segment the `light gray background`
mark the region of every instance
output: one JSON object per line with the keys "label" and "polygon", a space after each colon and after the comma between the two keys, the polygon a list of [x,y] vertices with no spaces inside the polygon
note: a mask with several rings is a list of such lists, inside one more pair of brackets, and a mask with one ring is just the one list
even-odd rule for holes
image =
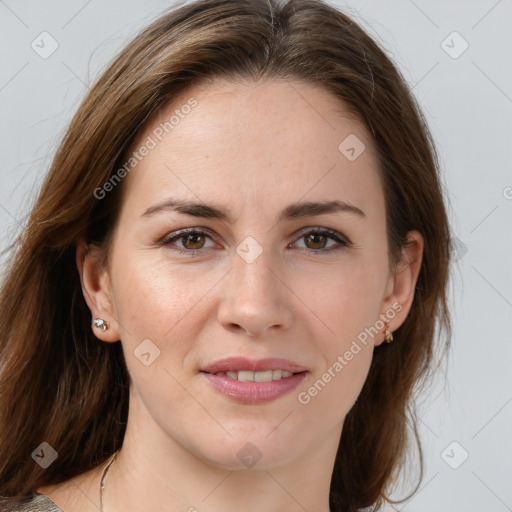
{"label": "light gray background", "polygon": [[[512,510],[512,346],[511,342],[512,276],[511,268],[512,158],[512,35],[512,0],[433,1],[419,0],[333,2],[358,21],[376,37],[400,67],[423,108],[439,148],[453,229],[460,241],[453,273],[451,300],[454,323],[453,349],[447,366],[448,384],[441,373],[430,393],[423,395],[420,428],[426,460],[426,473],[419,492],[407,502],[385,508],[410,512],[498,512]],[[0,202],[0,250],[8,245],[18,231],[65,128],[92,81],[111,57],[142,27],[173,2],[157,0],[66,1],[0,0],[1,69],[0,74],[1,135]],[[51,56],[44,60],[30,46],[43,31],[50,33],[60,46]],[[455,59],[465,42],[451,33],[455,31],[469,44],[469,48]],[[466,451],[469,457],[456,469],[451,468],[462,461]]]}

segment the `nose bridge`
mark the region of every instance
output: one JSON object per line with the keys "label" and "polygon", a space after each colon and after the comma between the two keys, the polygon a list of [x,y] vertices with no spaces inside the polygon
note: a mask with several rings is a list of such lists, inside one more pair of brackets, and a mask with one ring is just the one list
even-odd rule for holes
{"label": "nose bridge", "polygon": [[284,285],[278,275],[279,264],[273,260],[270,248],[265,248],[252,237],[248,237],[237,246],[232,270],[229,274],[226,293],[219,311],[219,320],[226,326],[238,325],[247,331],[248,335],[255,335],[273,326],[288,327],[291,322],[291,313],[288,294]]}
{"label": "nose bridge", "polygon": [[277,265],[273,261],[270,247],[265,248],[251,236],[240,243],[236,250],[236,255],[233,262],[234,266],[233,273],[238,298],[249,303],[254,302],[260,302],[265,299],[267,302],[276,299],[275,295],[278,293],[275,272],[271,267]]}

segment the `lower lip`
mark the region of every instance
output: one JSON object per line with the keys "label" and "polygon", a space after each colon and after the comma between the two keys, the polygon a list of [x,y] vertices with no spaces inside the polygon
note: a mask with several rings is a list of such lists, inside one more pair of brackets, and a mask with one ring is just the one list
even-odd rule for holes
{"label": "lower lip", "polygon": [[248,404],[254,404],[267,402],[280,397],[290,392],[297,387],[306,375],[306,372],[301,372],[279,380],[267,382],[245,382],[230,378],[226,376],[219,376],[212,374],[202,372],[210,384],[218,391],[228,397],[236,401]]}

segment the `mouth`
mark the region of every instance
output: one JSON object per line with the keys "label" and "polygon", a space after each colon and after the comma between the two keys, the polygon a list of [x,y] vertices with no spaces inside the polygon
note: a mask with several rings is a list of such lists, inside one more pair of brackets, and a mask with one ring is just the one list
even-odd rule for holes
{"label": "mouth", "polygon": [[259,360],[252,360],[240,357],[235,357],[218,361],[201,369],[201,373],[217,392],[235,401],[247,404],[256,404],[274,400],[290,392],[298,386],[309,371],[305,368],[287,359],[270,358]]}
{"label": "mouth", "polygon": [[[218,360],[201,368],[201,371],[212,374],[224,372],[237,372],[262,373],[270,371],[281,370],[281,377],[283,372],[288,373],[298,373],[307,371],[306,368],[290,360],[282,358],[276,358],[252,359],[240,356],[235,356]],[[276,378],[278,377],[278,373],[276,373]]]}
{"label": "mouth", "polygon": [[294,373],[283,369],[273,369],[275,370],[270,370],[254,372],[249,370],[245,370],[221,372],[214,373],[213,375],[226,377],[243,382],[264,382],[277,381],[291,376],[301,372]]}

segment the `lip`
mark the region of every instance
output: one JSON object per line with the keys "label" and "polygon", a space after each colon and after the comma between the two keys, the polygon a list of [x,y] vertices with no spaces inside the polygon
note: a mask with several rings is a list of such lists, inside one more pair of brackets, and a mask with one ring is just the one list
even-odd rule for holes
{"label": "lip", "polygon": [[217,391],[229,398],[241,403],[250,404],[257,404],[272,401],[290,392],[297,387],[308,373],[304,371],[279,380],[267,382],[245,382],[230,378],[226,376],[219,376],[209,373],[202,372],[202,374],[213,387]]}
{"label": "lip", "polygon": [[256,372],[261,371],[282,369],[294,373],[306,372],[307,369],[290,360],[279,358],[266,358],[257,360],[238,356],[240,357],[231,357],[219,360],[200,369],[201,371],[209,374],[213,374],[218,372],[235,371],[243,371],[243,370]]}
{"label": "lip", "polygon": [[[200,369],[202,374],[213,388],[225,396],[240,403],[253,404],[268,402],[276,399],[290,392],[297,387],[306,375],[308,370],[294,362],[280,358],[268,358],[256,360],[243,357],[232,357],[219,360]],[[294,373],[294,375],[270,382],[244,382],[224,376],[216,376],[216,372],[239,371],[243,370],[255,372],[280,369]]]}

